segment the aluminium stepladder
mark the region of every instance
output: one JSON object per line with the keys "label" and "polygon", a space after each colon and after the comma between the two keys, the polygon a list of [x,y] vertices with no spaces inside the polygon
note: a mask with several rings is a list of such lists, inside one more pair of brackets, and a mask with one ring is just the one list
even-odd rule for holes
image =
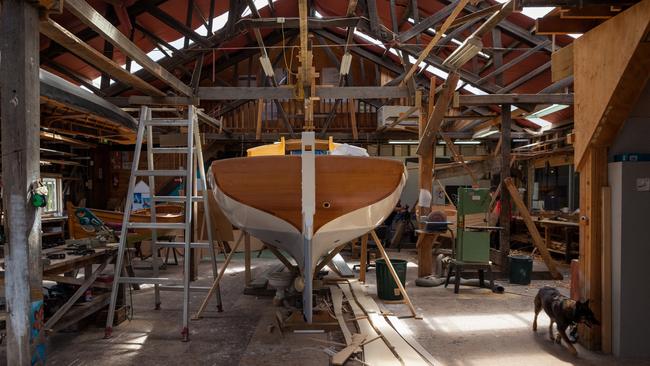
{"label": "aluminium stepladder", "polygon": [[[183,342],[189,340],[189,317],[190,291],[208,291],[207,287],[190,286],[190,249],[208,248],[211,256],[213,275],[215,279],[218,274],[208,200],[208,188],[200,140],[196,108],[191,105],[186,108],[187,118],[152,118],[152,111],[169,111],[169,108],[157,108],[141,107],[135,148],[129,183],[113,280],[112,290],[104,337],[109,338],[112,334],[112,328],[117,297],[120,290],[120,284],[154,284],[155,306],[159,310],[160,302],[160,291],[183,291],[183,301],[181,334]],[[153,277],[124,277],[124,258],[127,246],[127,234],[129,229],[143,229],[151,231],[153,272]],[[130,222],[130,217],[134,188],[138,177],[148,177],[149,186],[151,190],[150,207],[151,222],[140,223]],[[159,263],[158,248],[184,248],[183,280],[159,277]],[[168,128],[185,128],[187,132],[187,145],[179,147],[153,147],[153,127]],[[185,221],[181,223],[156,222],[156,204],[160,202],[173,202],[184,203],[184,211]],[[180,177],[185,178],[185,191],[183,196],[155,196],[155,177]],[[195,202],[203,202],[208,243],[192,242],[193,206]],[[186,154],[186,168],[174,170],[155,170],[154,154]],[[158,242],[158,230],[182,230],[184,242]],[[147,169],[139,169],[139,162],[145,133],[147,144]],[[202,196],[196,196],[194,192],[196,188],[196,167],[203,185]],[[220,291],[216,291],[218,308],[221,312],[222,306]]]}

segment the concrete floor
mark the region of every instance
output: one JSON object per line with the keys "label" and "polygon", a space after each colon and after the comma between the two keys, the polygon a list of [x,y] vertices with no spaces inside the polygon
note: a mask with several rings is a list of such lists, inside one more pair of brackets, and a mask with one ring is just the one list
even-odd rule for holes
{"label": "concrete floor", "polygon": [[[180,342],[180,310],[182,306],[180,292],[163,293],[161,310],[153,311],[153,290],[149,288],[133,293],[134,318],[115,328],[113,339],[103,340],[103,328],[90,325],[79,332],[59,333],[51,336],[48,353],[49,365],[225,365],[329,365],[329,357],[324,350],[335,347],[327,341],[343,342],[340,331],[314,335],[269,332],[277,308],[272,306],[270,297],[256,297],[243,294],[243,261],[237,257],[231,264],[223,280],[222,290],[225,312],[217,313],[213,305],[203,319],[191,321],[191,342]],[[414,252],[406,250],[392,256],[409,259],[407,289],[419,313],[423,315],[423,320],[408,318],[402,319],[409,327],[412,334],[442,365],[561,365],[565,364],[586,365],[650,365],[650,361],[622,361],[578,347],[579,357],[575,357],[548,339],[548,317],[540,316],[538,333],[532,332],[533,306],[532,301],[537,288],[549,284],[568,292],[567,282],[535,281],[530,287],[505,284],[506,294],[494,294],[486,289],[462,287],[460,294],[455,295],[451,287],[423,288],[414,286],[417,267],[413,260]],[[254,274],[278,262],[273,259],[253,259]],[[407,306],[396,304],[384,305],[378,300],[379,305],[399,316],[408,314]],[[366,291],[371,294],[376,293],[374,269],[368,273]],[[202,284],[208,284],[209,264],[201,265]],[[193,296],[192,308],[196,309],[202,298],[201,293]],[[179,267],[170,266],[169,273],[178,273]],[[0,364],[5,360],[4,347],[0,352]],[[348,365],[359,365],[359,362],[349,361]]]}

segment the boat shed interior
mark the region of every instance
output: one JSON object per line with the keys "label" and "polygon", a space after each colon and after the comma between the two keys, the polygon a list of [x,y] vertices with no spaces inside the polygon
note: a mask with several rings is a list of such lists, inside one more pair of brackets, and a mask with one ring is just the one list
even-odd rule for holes
{"label": "boat shed interior", "polygon": [[500,365],[650,365],[650,297],[644,269],[650,259],[650,82],[650,0],[0,0],[0,148],[0,364],[13,365]]}

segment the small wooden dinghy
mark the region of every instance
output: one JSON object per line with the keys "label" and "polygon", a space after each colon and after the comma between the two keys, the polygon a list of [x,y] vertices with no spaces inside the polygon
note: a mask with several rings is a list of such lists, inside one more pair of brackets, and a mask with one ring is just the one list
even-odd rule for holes
{"label": "small wooden dinghy", "polygon": [[[124,212],[77,207],[68,202],[67,204],[69,236],[73,239],[78,239],[97,236],[97,227],[100,227],[102,222],[108,227],[117,231],[118,234],[123,221]],[[184,222],[184,208],[179,205],[156,205],[156,218],[157,222],[170,223],[180,223]],[[149,209],[133,210],[129,218],[133,222],[151,222],[151,215]],[[138,229],[134,231],[141,235],[149,234],[150,230],[146,229]],[[100,223],[93,221],[93,215],[101,221]],[[87,215],[88,210],[92,215]]]}
{"label": "small wooden dinghy", "polygon": [[[211,168],[212,191],[218,204],[231,223],[261,240],[290,254],[298,263],[306,282],[311,279],[318,260],[335,248],[364,234],[382,223],[396,205],[407,177],[403,162],[387,159],[370,157],[331,155],[338,145],[325,141],[315,141],[306,151],[303,143],[302,150],[291,150],[292,146],[300,148],[301,144],[299,140],[264,146],[249,152],[249,157],[213,161]],[[314,148],[313,177],[308,179],[304,153]],[[313,190],[313,216],[305,216],[305,190]],[[312,179],[314,183],[306,186],[304,181]],[[260,154],[260,150],[270,154]]]}

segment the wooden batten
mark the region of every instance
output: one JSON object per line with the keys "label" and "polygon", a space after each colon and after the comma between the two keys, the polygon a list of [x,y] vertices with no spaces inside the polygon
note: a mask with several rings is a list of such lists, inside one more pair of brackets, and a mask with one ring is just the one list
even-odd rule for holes
{"label": "wooden batten", "polygon": [[[595,314],[597,319],[602,319],[602,260],[603,252],[602,248],[603,238],[602,225],[603,221],[602,202],[602,187],[606,186],[608,173],[607,164],[607,150],[603,148],[596,148],[592,147],[587,150],[584,161],[579,165],[580,171],[580,250],[579,258],[580,268],[580,295],[583,300],[589,299],[591,307]],[[580,337],[581,343],[590,349],[601,349],[601,327],[595,327],[589,328],[584,326],[580,330]]]}
{"label": "wooden batten", "polygon": [[573,44],[570,44],[552,53],[551,62],[552,82],[556,82],[572,75],[573,75]]}

